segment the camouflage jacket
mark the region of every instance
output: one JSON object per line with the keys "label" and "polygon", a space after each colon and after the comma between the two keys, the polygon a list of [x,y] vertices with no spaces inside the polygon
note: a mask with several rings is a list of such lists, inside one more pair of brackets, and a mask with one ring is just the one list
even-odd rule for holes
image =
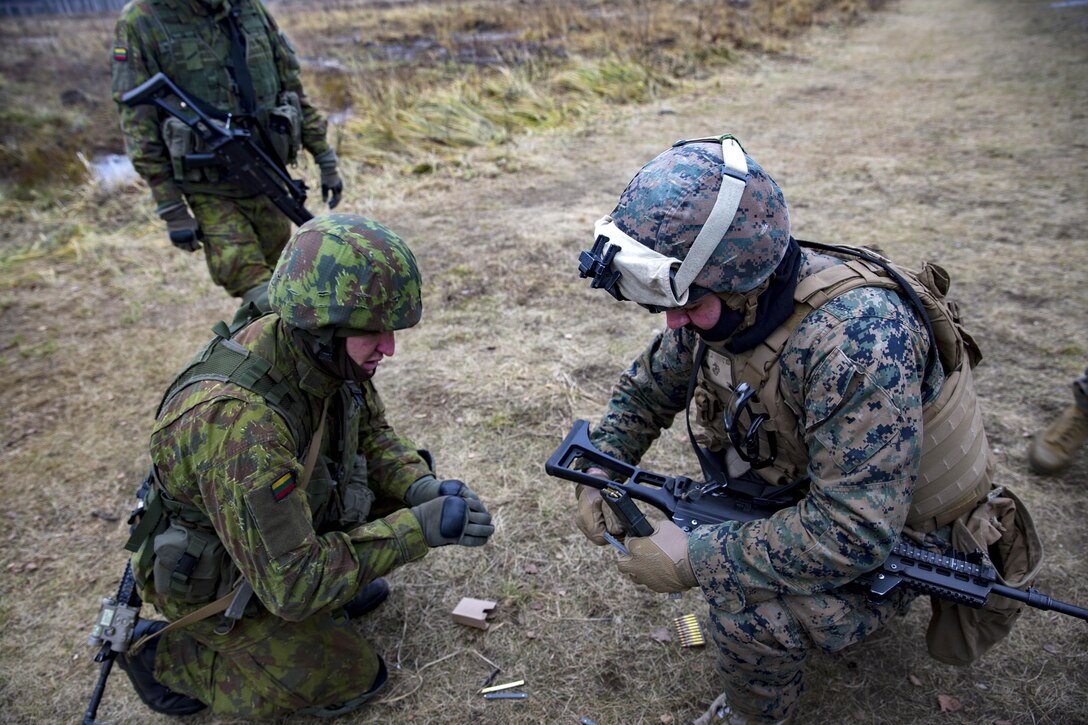
{"label": "camouflage jacket", "polygon": [[[893,291],[864,287],[847,292],[808,314],[790,335],[778,363],[781,376],[777,393],[795,416],[802,441],[791,449],[805,451],[806,460],[793,462],[812,479],[806,496],[795,506],[784,509],[767,519],[745,523],[731,522],[696,529],[689,537],[689,559],[710,604],[731,611],[776,595],[804,595],[831,590],[878,566],[886,557],[903,529],[920,463],[922,408],[939,393],[943,375],[939,365],[922,381],[929,340],[918,314]],[[620,378],[604,416],[590,436],[600,448],[634,464],[657,437],[684,408],[698,337],[691,329],[663,330]],[[840,261],[805,249],[800,278]]]}
{"label": "camouflage jacket", "polygon": [[[226,10],[212,10],[200,0],[132,0],[124,7],[116,24],[112,60],[112,95],[118,105],[127,151],[137,172],[147,181],[159,206],[182,197],[162,132],[163,115],[151,104],[130,108],[119,101],[123,95],[160,71],[168,75],[183,89],[211,107],[236,116],[242,114],[241,96],[230,71],[230,38],[222,22]],[[296,93],[301,106],[301,145],[315,156],[330,148],[326,140],[327,120],[305,97],[300,78],[300,66],[293,47],[259,0],[234,0],[223,5],[236,9],[246,42],[247,64],[252,80],[257,107],[264,110],[277,104],[284,90]],[[207,191],[233,196],[244,195],[232,186],[187,183],[183,191]]]}
{"label": "camouflage jacket", "polygon": [[[269,314],[245,327],[230,340],[268,361],[287,384],[290,394],[303,401],[311,419],[303,422],[310,432],[317,430],[324,401],[330,399],[319,462],[304,492],[299,485],[312,432],[297,441],[286,421],[260,395],[228,382],[198,381],[180,389],[161,410],[151,436],[150,452],[161,485],[171,499],[200,512],[267,610],[283,619],[300,620],[322,609],[344,605],[369,581],[428,552],[417,519],[403,506],[404,493],[412,483],[432,472],[413,443],[395,433],[385,419],[383,404],[370,381],[359,388],[330,377],[313,366],[298,349],[275,314]],[[171,620],[195,609],[199,605],[156,593],[150,571],[136,571],[137,580],[148,582],[141,590]],[[345,516],[347,490],[373,499],[364,524]]]}

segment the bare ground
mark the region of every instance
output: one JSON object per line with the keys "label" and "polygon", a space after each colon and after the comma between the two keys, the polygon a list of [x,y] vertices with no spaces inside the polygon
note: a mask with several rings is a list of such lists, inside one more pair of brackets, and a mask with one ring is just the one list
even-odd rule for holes
{"label": "bare ground", "polygon": [[[485,550],[442,550],[392,576],[394,595],[364,626],[395,671],[384,700],[348,722],[575,722],[584,715],[600,723],[681,722],[699,714],[718,692],[712,652],[659,643],[649,635],[681,612],[706,613],[694,592],[677,604],[637,589],[614,572],[613,553],[588,546],[570,523],[570,488],[543,476],[542,463],[574,419],[598,416],[614,378],[660,321],[586,290],[576,275],[576,254],[590,243],[592,220],[609,209],[635,169],[677,138],[730,130],[783,186],[798,238],[880,246],[897,260],[937,260],[953,274],[954,291],[986,356],[977,378],[1001,480],[1027,499],[1042,529],[1049,559],[1037,586],[1058,599],[1088,605],[1086,454],[1060,478],[1040,479],[1025,470],[1027,437],[1070,403],[1069,383],[1088,361],[1088,152],[1084,134],[1088,95],[1088,9],[1024,0],[898,0],[858,29],[821,29],[776,59],[749,57],[691,92],[646,107],[617,109],[572,132],[532,136],[470,158],[471,178],[348,177],[347,210],[380,218],[412,240],[427,279],[425,322],[398,337],[398,352],[378,378],[395,426],[435,452],[441,474],[471,481],[496,512],[500,530]],[[0,293],[0,489],[7,522],[4,574],[0,589],[0,720],[17,723],[72,721],[82,713],[96,672],[84,642],[100,596],[112,592],[123,565],[124,512],[144,467],[152,412],[165,383],[233,304],[208,283],[200,259],[173,253],[145,211],[139,190],[103,203],[104,228],[75,231],[77,257],[31,261]],[[999,648],[968,669],[935,664],[924,652],[925,604],[918,602],[909,616],[845,653],[813,657],[799,723],[1088,723],[1088,624],[1061,615],[1029,611]],[[101,715],[119,723],[154,722],[119,673],[111,681]],[[490,633],[455,626],[447,614],[463,595],[503,602]],[[497,680],[526,679],[526,702],[483,702],[474,691],[495,665],[503,669]],[[665,470],[694,473],[679,436],[671,434],[652,451],[647,464]],[[961,709],[941,713],[938,695],[955,697]]]}

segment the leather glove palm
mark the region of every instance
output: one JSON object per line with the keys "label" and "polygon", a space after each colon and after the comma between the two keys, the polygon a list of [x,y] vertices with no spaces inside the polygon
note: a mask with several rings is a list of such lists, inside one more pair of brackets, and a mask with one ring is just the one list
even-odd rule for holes
{"label": "leather glove palm", "polygon": [[183,201],[177,202],[160,209],[159,216],[166,222],[168,234],[171,242],[174,246],[184,251],[193,252],[200,248],[200,241],[203,237],[199,224],[191,214]]}
{"label": "leather glove palm", "polygon": [[670,521],[664,521],[655,526],[654,533],[647,537],[631,537],[625,542],[632,556],[618,558],[618,570],[627,575],[635,582],[657,592],[666,593],[681,592],[699,585],[687,555],[688,534]]}
{"label": "leather glove palm", "polygon": [[437,497],[410,509],[419,523],[426,543],[432,548],[454,544],[471,547],[484,545],[495,529],[491,522],[491,517],[478,499],[469,499],[450,495]]}
{"label": "leather glove palm", "polygon": [[329,209],[333,209],[339,204],[343,189],[343,183],[338,173],[338,159],[334,149],[330,148],[314,157],[314,161],[318,164],[320,171],[321,197],[323,202],[327,200]]}
{"label": "leather glove palm", "polygon": [[627,532],[609,507],[605,505],[599,490],[578,483],[575,490],[578,507],[575,517],[575,523],[585,536],[593,543],[597,545],[604,545],[608,543],[602,535],[606,532],[621,540]]}

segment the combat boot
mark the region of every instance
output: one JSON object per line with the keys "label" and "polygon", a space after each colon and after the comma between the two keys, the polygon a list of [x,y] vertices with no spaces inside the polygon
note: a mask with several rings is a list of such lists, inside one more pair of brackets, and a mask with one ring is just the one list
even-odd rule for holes
{"label": "combat boot", "polygon": [[390,590],[385,578],[377,578],[370,582],[366,587],[344,606],[344,611],[350,619],[356,619],[376,609],[388,596]]}
{"label": "combat boot", "polygon": [[[714,701],[706,712],[694,721],[690,725],[752,725],[753,720],[743,715],[734,712],[728,703],[727,697],[724,692]],[[787,725],[790,718],[778,722],[774,725]]]}
{"label": "combat boot", "polygon": [[[175,692],[155,679],[155,658],[159,641],[157,637],[148,642],[140,651],[134,654],[119,654],[115,663],[127,674],[137,694],[147,707],[158,713],[176,716],[190,715],[204,709],[206,705],[197,699]],[[139,620],[134,629],[132,641],[138,641],[144,636],[158,631],[167,626],[165,621]]]}
{"label": "combat boot", "polygon": [[1088,439],[1088,412],[1076,405],[1070,405],[1060,417],[1035,436],[1029,450],[1028,460],[1030,468],[1036,473],[1045,475],[1058,473],[1069,466],[1077,452]]}

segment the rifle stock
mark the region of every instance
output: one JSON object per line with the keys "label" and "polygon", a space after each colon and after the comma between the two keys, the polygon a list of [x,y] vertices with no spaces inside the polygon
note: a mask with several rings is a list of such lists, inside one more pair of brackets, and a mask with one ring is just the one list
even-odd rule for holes
{"label": "rifle stock", "polygon": [[[214,165],[223,171],[228,181],[252,193],[265,195],[297,226],[314,217],[305,207],[306,187],[304,181],[291,178],[285,169],[254,141],[249,131],[241,128],[231,128],[229,116],[225,125],[218,122],[166,75],[160,71],[123,95],[121,101],[127,106],[153,105],[189,126],[205,145],[207,152],[187,155],[184,160],[187,168],[202,168]],[[176,105],[166,100],[171,97],[177,100]]]}
{"label": "rifle stock", "polygon": [[[589,438],[587,420],[577,420],[562,442],[545,463],[545,470],[551,476],[603,490],[609,487],[625,493],[632,499],[649,504],[667,515],[682,529],[689,532],[699,526],[732,521],[744,522],[768,517],[793,502],[750,498],[730,490],[727,485],[698,483],[683,476],[671,477],[637,468],[597,449]],[[930,552],[900,540],[880,567],[859,577],[855,581],[867,587],[871,598],[879,601],[900,586],[976,608],[982,607],[991,595],[1003,596],[1042,610],[1051,610],[1088,621],[1088,609],[1054,600],[1032,588],[1023,591],[998,583],[996,570],[984,560],[981,551],[969,554],[952,550],[946,555]],[[588,473],[583,469],[592,465],[624,480],[618,481]]]}

